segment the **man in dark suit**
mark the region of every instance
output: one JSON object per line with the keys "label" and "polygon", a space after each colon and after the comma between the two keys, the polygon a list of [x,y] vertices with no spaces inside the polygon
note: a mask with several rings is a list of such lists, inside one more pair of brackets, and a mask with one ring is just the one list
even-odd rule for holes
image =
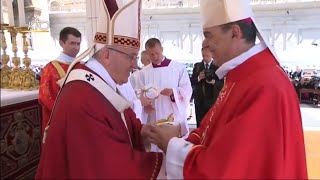
{"label": "man in dark suit", "polygon": [[193,87],[193,95],[195,107],[197,126],[198,128],[200,125],[200,123],[203,118],[217,99],[219,93],[223,86],[223,80],[219,80],[215,72],[219,67],[214,64],[214,60],[212,59],[212,55],[208,47],[203,46],[202,51],[202,56],[203,58],[202,62],[199,62],[194,65],[193,73],[191,79],[191,83]]}

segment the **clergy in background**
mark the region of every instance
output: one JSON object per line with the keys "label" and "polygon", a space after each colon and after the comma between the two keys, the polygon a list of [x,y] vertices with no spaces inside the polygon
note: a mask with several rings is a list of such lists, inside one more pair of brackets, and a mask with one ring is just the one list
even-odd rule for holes
{"label": "clergy in background", "polygon": [[140,54],[141,63],[143,64],[143,67],[139,69],[139,68],[137,64],[137,70],[133,72],[129,78],[130,81],[132,86],[135,90],[136,91],[137,91],[139,78],[139,74],[141,69],[145,67],[151,63],[150,57],[149,56],[145,50],[143,50]]}
{"label": "clergy in background", "polygon": [[[159,96],[152,97],[148,96],[148,92],[144,94],[148,98],[154,99],[152,103],[144,106],[143,112],[146,118],[143,122],[154,122],[161,119],[165,119],[172,114],[175,121],[181,123],[181,135],[187,135],[189,131],[187,120],[189,113],[189,104],[192,93],[192,89],[189,76],[187,71],[184,65],[178,62],[171,60],[167,58],[163,55],[163,48],[159,39],[151,38],[145,44],[145,49],[151,60],[153,62],[142,69],[139,75],[139,88],[147,90],[154,89],[159,92]],[[152,146],[151,151],[159,151],[158,146]]]}
{"label": "clergy in background", "polygon": [[81,37],[81,33],[75,28],[71,27],[65,27],[60,31],[59,38],[59,43],[63,50],[57,59],[48,63],[41,71],[41,75],[39,91],[39,96],[38,98],[42,108],[42,119],[41,128],[42,126],[41,134],[43,134],[49,120],[49,118],[53,109],[54,103],[59,92],[60,88],[57,82],[60,79],[64,77],[69,66],[74,60],[80,50]]}
{"label": "clergy in background", "polygon": [[[130,106],[129,102],[117,93],[117,86],[128,82],[128,78],[137,60],[137,56],[140,48],[140,20],[141,0],[118,1],[114,0],[100,0],[100,13],[98,25],[93,45],[76,59],[70,66],[66,77],[60,81],[62,88],[55,105],[49,127],[44,135],[44,142],[39,165],[37,172],[36,179],[156,179],[162,166],[162,153],[152,153],[146,152],[144,145],[148,144],[145,137],[149,125],[142,126]],[[84,64],[79,62],[91,53],[94,55]]]}
{"label": "clergy in background", "polygon": [[[199,128],[195,129],[186,140],[181,138],[172,138],[171,129],[156,126],[152,131],[154,133],[153,140],[162,150],[166,151],[166,165],[168,178],[179,179],[308,179],[307,172],[303,132],[299,102],[293,86],[284,72],[272,51],[266,44],[264,40],[260,35],[252,15],[252,11],[249,0],[201,0],[200,5],[204,35],[215,60],[220,67],[216,72],[220,79],[226,78],[226,81],[216,103],[205,116]],[[255,44],[257,35],[260,39],[260,44]]]}

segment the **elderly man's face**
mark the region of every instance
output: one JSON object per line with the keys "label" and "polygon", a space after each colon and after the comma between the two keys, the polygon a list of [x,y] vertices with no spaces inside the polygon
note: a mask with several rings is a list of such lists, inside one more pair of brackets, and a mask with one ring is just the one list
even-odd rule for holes
{"label": "elderly man's face", "polygon": [[218,66],[220,66],[226,62],[231,59],[230,54],[233,54],[232,51],[233,42],[232,37],[233,39],[232,32],[230,31],[224,32],[220,26],[209,28],[204,29],[203,33],[205,38],[204,44],[207,45],[210,50],[212,54],[213,59],[214,59]]}
{"label": "elderly man's face", "polygon": [[136,50],[128,48],[123,48],[117,47],[119,48],[114,48],[108,49],[109,53],[108,64],[108,69],[107,69],[111,77],[116,83],[120,85],[128,82],[128,77],[129,77],[132,70],[135,66],[136,65],[138,50]]}

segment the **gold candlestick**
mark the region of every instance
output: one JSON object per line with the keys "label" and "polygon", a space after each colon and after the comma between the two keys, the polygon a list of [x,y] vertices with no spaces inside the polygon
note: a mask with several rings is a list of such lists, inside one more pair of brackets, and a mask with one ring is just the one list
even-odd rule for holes
{"label": "gold candlestick", "polygon": [[1,24],[1,28],[0,30],[2,38],[1,39],[1,47],[3,51],[3,54],[1,56],[1,60],[2,66],[0,71],[1,73],[1,88],[8,88],[9,86],[10,72],[11,68],[7,65],[10,59],[9,55],[6,54],[7,45],[5,35],[5,28],[9,25],[7,24]]}
{"label": "gold candlestick", "polygon": [[12,50],[14,53],[14,57],[12,57],[12,62],[14,65],[14,66],[11,73],[9,83],[9,87],[13,89],[20,89],[23,76],[22,75],[20,68],[20,59],[21,58],[17,57],[17,53],[18,49],[16,41],[17,31],[14,26],[8,26],[6,29],[9,31],[11,36]]}
{"label": "gold candlestick", "polygon": [[31,58],[28,57],[28,51],[27,34],[30,33],[30,32],[27,27],[23,27],[18,29],[19,33],[23,34],[22,35],[23,41],[23,51],[25,55],[25,56],[23,59],[23,63],[25,66],[24,70],[22,71],[23,75],[23,81],[22,79],[21,89],[26,90],[30,90],[37,89],[38,87],[38,83],[36,79],[36,76],[32,69],[29,67],[31,63]]}

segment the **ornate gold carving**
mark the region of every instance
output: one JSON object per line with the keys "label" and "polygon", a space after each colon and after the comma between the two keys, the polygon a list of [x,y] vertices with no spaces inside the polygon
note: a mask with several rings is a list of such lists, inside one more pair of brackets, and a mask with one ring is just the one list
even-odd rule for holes
{"label": "ornate gold carving", "polygon": [[14,65],[14,66],[10,75],[9,84],[9,88],[16,89],[20,89],[20,88],[22,77],[21,71],[19,65],[20,67],[20,58],[18,57],[17,56],[18,49],[16,40],[17,32],[14,26],[7,26],[6,28],[10,34],[11,35],[12,51],[14,52],[14,56],[11,58]]}
{"label": "ornate gold carving", "polygon": [[[28,27],[19,27],[9,26],[2,23],[1,28],[2,38],[1,38],[3,53],[1,59],[4,64],[1,70],[1,88],[9,88],[19,90],[30,90],[37,89],[39,84],[36,79],[36,75],[29,66],[31,65],[31,60],[28,56],[28,52],[27,33],[29,33]],[[12,46],[12,50],[14,54],[12,58],[12,63],[15,67],[11,68],[6,64],[9,62],[10,58],[6,53],[7,43],[4,32],[5,29],[10,33]],[[25,67],[23,70],[20,66],[20,57],[17,56],[18,49],[17,42],[16,38],[18,33],[22,33],[23,47],[22,47],[24,54],[23,63]]]}
{"label": "ornate gold carving", "polygon": [[8,65],[8,63],[10,59],[9,55],[6,54],[7,44],[5,36],[5,28],[9,25],[7,24],[1,24],[1,47],[3,51],[3,54],[1,56],[1,61],[3,65],[2,64],[1,71],[1,88],[8,88],[9,86],[10,72],[11,68]]}
{"label": "ornate gold carving", "polygon": [[35,73],[32,70],[29,66],[30,66],[31,62],[31,58],[28,57],[28,50],[27,35],[30,31],[29,32],[27,28],[21,28],[19,32],[22,34],[23,42],[23,51],[25,56],[23,59],[23,64],[25,65],[25,69],[22,71],[23,77],[21,84],[21,89],[26,90],[30,90],[38,88],[38,83],[35,77],[36,77]]}

